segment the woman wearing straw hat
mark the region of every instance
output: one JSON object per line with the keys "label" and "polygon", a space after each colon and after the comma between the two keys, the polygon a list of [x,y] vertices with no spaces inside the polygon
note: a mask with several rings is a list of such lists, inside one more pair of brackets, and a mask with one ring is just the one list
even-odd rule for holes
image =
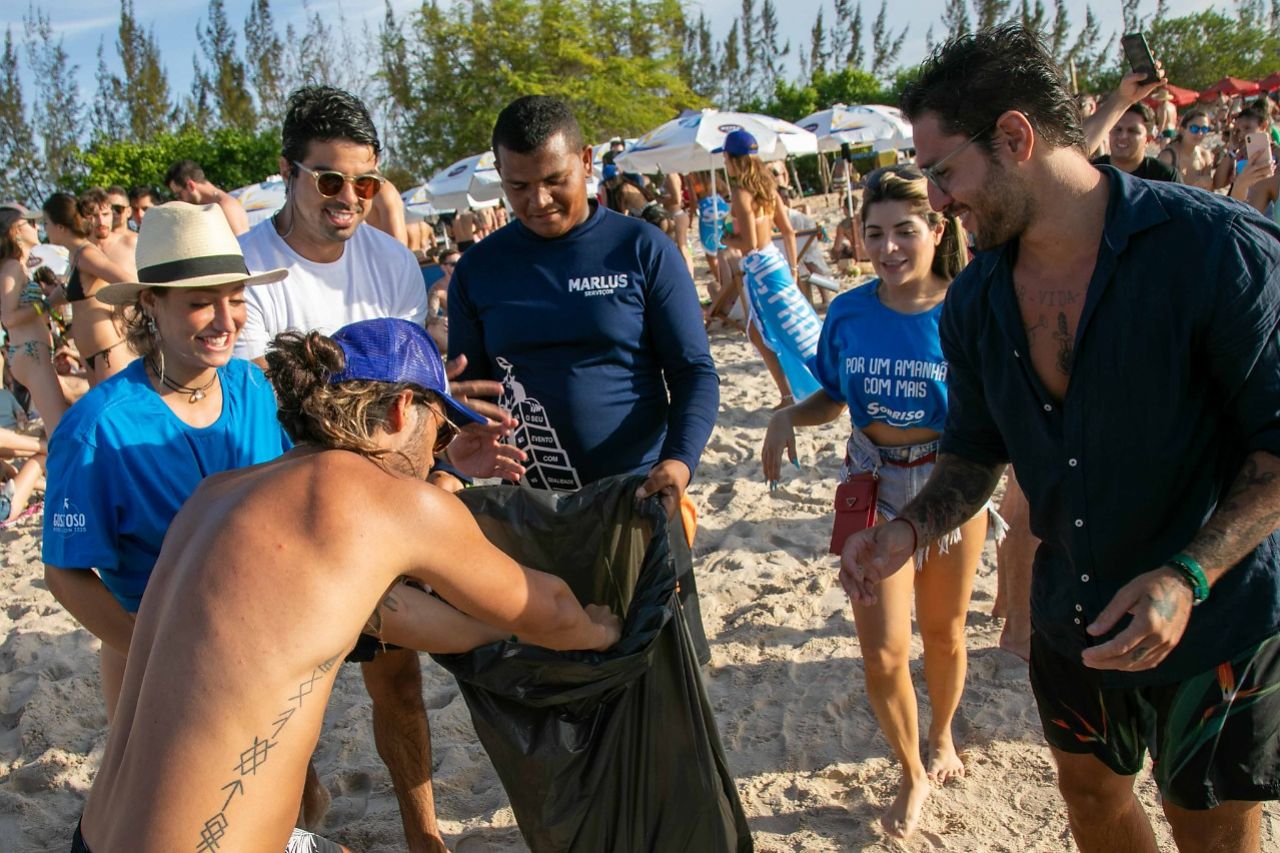
{"label": "woman wearing straw hat", "polygon": [[66,248],[70,256],[65,293],[74,311],[71,329],[71,336],[88,369],[89,383],[94,385],[124,369],[137,355],[126,343],[120,315],[97,298],[98,291],[105,285],[126,280],[129,274],[112,260],[90,240],[90,227],[77,199],[68,193],[58,192],[50,196],[43,206],[46,233],[51,243]]}
{"label": "woman wearing straw hat", "polygon": [[138,282],[111,284],[96,292],[104,306],[129,307],[127,339],[141,357],[91,391],[66,413],[50,445],[43,551],[48,588],[76,619],[101,640],[102,683],[109,721],[113,716],[136,612],[171,519],[202,479],[209,474],[269,461],[291,446],[276,417],[277,404],[271,387],[256,365],[230,356],[245,319],[244,287],[278,281],[287,274],[284,269],[249,275],[239,245],[218,206],[174,202],[151,209],[137,245]]}

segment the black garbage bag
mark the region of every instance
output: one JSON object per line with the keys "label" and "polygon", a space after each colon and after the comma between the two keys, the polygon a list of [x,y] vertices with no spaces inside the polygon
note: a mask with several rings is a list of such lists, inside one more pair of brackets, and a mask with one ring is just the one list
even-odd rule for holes
{"label": "black garbage bag", "polygon": [[477,732],[505,788],[523,836],[533,853],[746,853],[754,849],[734,783],[729,772],[676,591],[675,569],[662,506],[655,497],[637,504],[633,496],[643,477],[616,477],[594,483],[573,494],[505,487],[476,488],[459,493],[490,541],[520,563],[562,577],[582,603],[604,603],[625,616],[621,641],[609,652],[560,652],[509,642],[492,643],[465,654],[432,656],[457,678]]}

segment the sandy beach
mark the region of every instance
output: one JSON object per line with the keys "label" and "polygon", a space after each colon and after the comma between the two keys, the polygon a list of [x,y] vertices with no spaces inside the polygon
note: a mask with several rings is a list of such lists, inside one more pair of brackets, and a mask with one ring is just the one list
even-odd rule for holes
{"label": "sandy beach", "polygon": [[[711,344],[723,383],[720,418],[690,492],[701,513],[695,563],[713,659],[704,672],[721,735],[759,851],[904,850],[881,833],[878,817],[894,796],[899,774],[866,701],[849,603],[836,583],[835,558],[825,554],[830,531],[828,509],[847,433],[847,421],[800,432],[801,471],[789,466],[780,488],[771,494],[760,473],[758,452],[777,392],[741,332],[717,326]],[[0,851],[65,851],[104,746],[106,731],[98,681],[97,641],[77,626],[43,586],[37,518],[0,532],[0,595]],[[997,648],[1001,622],[990,615],[996,587],[993,547],[988,544],[968,615],[969,675],[956,723],[957,744],[968,769],[967,779],[935,791],[925,808],[920,832],[904,849],[970,851],[1060,851],[1074,848],[1031,696],[1024,662]],[[452,678],[423,655],[425,694],[433,736],[437,808],[446,840],[457,853],[526,850],[506,799]],[[317,751],[317,768],[334,797],[324,833],[358,851],[393,853],[404,844],[390,779],[373,746],[369,702],[356,667],[347,666],[338,677]],[[1280,807],[1265,810],[1262,849],[1280,849]],[[1148,814],[1159,813],[1154,786],[1145,772],[1138,787]],[[1155,819],[1161,849],[1174,849],[1166,823]],[[924,681],[918,658],[911,667],[921,693]],[[928,718],[927,699],[922,696],[922,731]]]}

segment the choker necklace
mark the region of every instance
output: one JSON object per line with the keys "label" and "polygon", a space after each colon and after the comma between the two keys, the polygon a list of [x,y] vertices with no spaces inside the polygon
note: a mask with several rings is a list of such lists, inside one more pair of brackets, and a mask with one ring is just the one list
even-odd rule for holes
{"label": "choker necklace", "polygon": [[182,385],[172,380],[161,372],[149,358],[147,364],[156,375],[164,386],[172,390],[190,395],[188,399],[190,403],[197,403],[206,397],[206,391],[211,388],[218,379],[218,375],[215,370],[213,377],[204,385],[197,387],[190,387]]}

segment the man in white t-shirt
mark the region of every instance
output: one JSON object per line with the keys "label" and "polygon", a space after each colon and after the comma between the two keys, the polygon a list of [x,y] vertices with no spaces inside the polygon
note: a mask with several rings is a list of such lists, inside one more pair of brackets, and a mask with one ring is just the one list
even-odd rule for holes
{"label": "man in white t-shirt", "polygon": [[[427,309],[427,292],[413,253],[395,239],[363,222],[384,180],[378,171],[380,147],[377,131],[364,105],[349,93],[332,87],[308,86],[291,94],[283,127],[280,167],[287,193],[285,207],[238,238],[250,272],[284,267],[289,276],[279,283],[246,290],[247,321],[236,344],[235,355],[262,362],[269,341],[285,330],[332,332],[352,322],[388,316],[423,323]],[[445,851],[436,823],[431,782],[431,750],[418,653],[403,649],[377,650],[363,638],[350,659],[361,661],[365,684],[372,699],[375,744],[390,773],[410,851]],[[311,770],[304,793],[303,819],[311,827],[321,818],[329,797]]]}

